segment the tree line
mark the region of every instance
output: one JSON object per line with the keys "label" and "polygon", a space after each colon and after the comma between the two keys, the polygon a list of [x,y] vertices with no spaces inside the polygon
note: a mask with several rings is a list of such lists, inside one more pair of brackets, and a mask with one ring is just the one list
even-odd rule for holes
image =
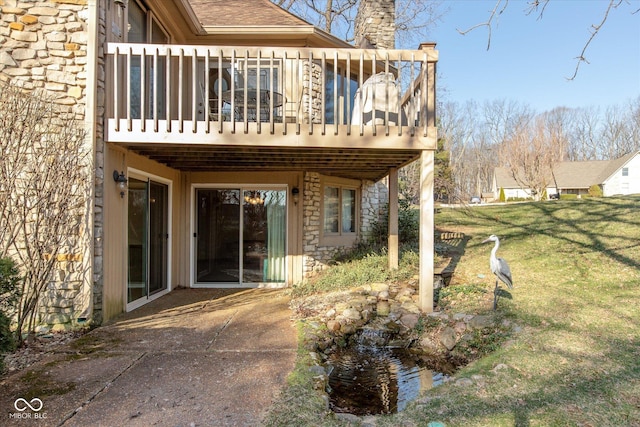
{"label": "tree line", "polygon": [[465,103],[445,102],[438,107],[439,133],[442,150],[448,152],[448,166],[450,179],[447,197],[462,200],[491,190],[494,168],[506,167],[514,178],[523,186],[536,190],[541,194],[547,183],[540,177],[549,175],[554,163],[565,161],[610,160],[640,149],[640,96],[623,104],[602,108],[595,107],[577,108],[560,107],[538,114],[528,105],[513,101],[497,100],[481,104],[472,100]]}

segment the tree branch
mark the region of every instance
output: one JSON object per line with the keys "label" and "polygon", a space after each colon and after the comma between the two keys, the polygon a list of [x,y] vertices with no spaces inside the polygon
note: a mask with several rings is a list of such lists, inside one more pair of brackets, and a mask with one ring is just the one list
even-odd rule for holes
{"label": "tree branch", "polygon": [[[481,27],[487,27],[488,35],[487,50],[491,49],[490,48],[493,21],[496,15],[502,14],[507,7],[509,0],[502,0],[497,0],[495,5],[487,21],[482,23],[477,24],[473,26],[466,30],[462,30],[456,29],[460,34],[464,36],[475,29]],[[504,5],[500,8],[499,7],[503,2],[504,1]]]}
{"label": "tree branch", "polygon": [[611,10],[618,7],[622,2],[622,0],[610,0],[609,4],[604,14],[602,21],[597,25],[591,25],[591,35],[588,40],[583,47],[581,54],[577,58],[576,56],[577,61],[575,69],[573,75],[566,79],[570,81],[575,79],[578,73],[580,66],[583,62],[589,63],[585,56],[587,50],[593,40],[599,32],[607,20]]}

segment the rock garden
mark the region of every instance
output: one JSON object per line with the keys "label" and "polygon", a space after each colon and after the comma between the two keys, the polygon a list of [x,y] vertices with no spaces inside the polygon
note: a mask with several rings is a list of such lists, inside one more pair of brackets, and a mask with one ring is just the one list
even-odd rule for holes
{"label": "rock garden", "polygon": [[[371,283],[346,290],[312,295],[291,300],[291,306],[295,316],[303,323],[303,340],[305,350],[309,352],[314,364],[311,369],[314,374],[315,386],[319,393],[331,393],[330,376],[335,364],[335,355],[346,349],[365,343],[368,347],[403,349],[421,366],[425,366],[439,376],[440,381],[434,381],[432,385],[450,380],[449,376],[459,367],[465,365],[492,350],[507,337],[514,327],[500,312],[488,311],[482,314],[469,314],[453,310],[444,299],[457,297],[456,293],[436,291],[436,295],[443,295],[442,304],[432,313],[422,315],[418,307],[417,276],[404,281]],[[486,298],[489,306],[491,294],[480,290],[480,298]],[[328,405],[333,406],[328,395],[324,397]]]}

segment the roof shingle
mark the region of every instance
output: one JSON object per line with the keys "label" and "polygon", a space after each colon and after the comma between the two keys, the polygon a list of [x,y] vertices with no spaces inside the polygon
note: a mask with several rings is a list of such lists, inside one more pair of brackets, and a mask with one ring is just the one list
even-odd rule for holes
{"label": "roof shingle", "polygon": [[[601,184],[610,177],[620,168],[640,152],[632,152],[615,160],[589,161],[565,162],[556,163],[553,170],[558,187],[562,189],[587,189],[592,185],[597,184]],[[521,188],[521,185],[517,183],[507,168],[499,167],[494,170],[497,188]],[[552,177],[548,177],[549,185],[555,185]]]}
{"label": "roof shingle", "polygon": [[190,5],[203,27],[212,26],[243,26],[247,27],[258,26],[312,26],[309,23],[274,4],[267,0],[189,0]]}

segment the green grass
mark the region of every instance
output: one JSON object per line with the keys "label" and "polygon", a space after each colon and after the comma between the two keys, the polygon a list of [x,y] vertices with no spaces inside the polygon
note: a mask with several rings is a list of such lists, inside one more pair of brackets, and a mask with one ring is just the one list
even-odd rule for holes
{"label": "green grass", "polygon": [[[501,298],[499,304],[500,315],[519,327],[518,331],[491,353],[460,370],[452,381],[429,391],[399,415],[377,417],[377,426],[425,425],[430,421],[439,421],[449,426],[640,426],[640,214],[640,197],[621,197],[529,203],[461,209],[441,209],[436,216],[436,226],[440,231],[464,232],[467,238],[449,289],[444,294],[444,309],[453,312],[479,313],[488,311],[491,303],[494,278],[489,270],[488,259],[492,245],[480,243],[491,233],[502,238],[498,255],[506,259],[511,267],[515,288],[511,291],[512,299]],[[457,385],[455,379],[472,378],[472,385]],[[290,411],[306,413],[305,407],[292,405]],[[328,422],[324,413],[318,413],[318,425]]]}
{"label": "green grass", "polygon": [[386,255],[373,252],[367,253],[358,258],[350,258],[336,264],[319,275],[293,286],[290,294],[295,298],[323,292],[341,290],[369,283],[402,280],[409,278],[417,273],[418,254],[409,250],[401,252],[398,270],[388,271],[388,261]]}

